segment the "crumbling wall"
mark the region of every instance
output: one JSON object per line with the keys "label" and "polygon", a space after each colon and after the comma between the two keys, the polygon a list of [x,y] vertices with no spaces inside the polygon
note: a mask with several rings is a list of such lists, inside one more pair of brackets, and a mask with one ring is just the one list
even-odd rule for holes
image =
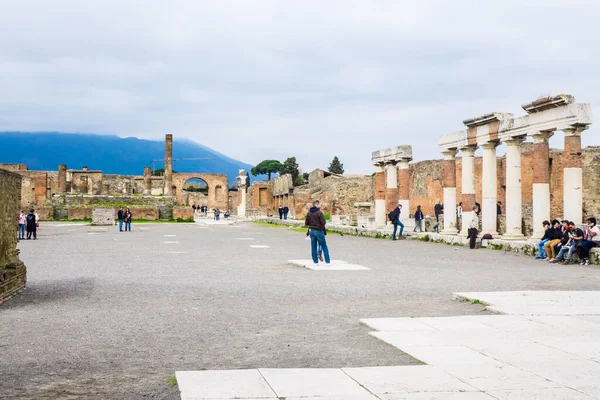
{"label": "crumbling wall", "polygon": [[0,170],[0,304],[9,297],[23,289],[26,283],[26,269],[23,263],[19,259],[19,250],[16,248],[17,244],[17,218],[20,206],[21,186],[21,176],[4,170]]}

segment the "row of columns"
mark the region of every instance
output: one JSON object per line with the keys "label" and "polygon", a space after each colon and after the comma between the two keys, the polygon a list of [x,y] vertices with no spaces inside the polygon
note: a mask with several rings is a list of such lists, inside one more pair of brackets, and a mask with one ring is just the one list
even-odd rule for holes
{"label": "row of columns", "polygon": [[[457,202],[456,185],[456,171],[455,158],[457,151],[461,150],[462,160],[462,191],[461,196],[463,221],[470,221],[475,203],[475,161],[474,154],[477,148],[477,143],[460,148],[453,148],[443,151],[444,159],[442,166],[445,211],[443,233],[450,234],[457,234],[457,224],[455,211]],[[505,202],[506,228],[505,239],[524,239],[522,229],[521,146],[526,136],[512,138],[503,141],[506,145],[506,198]],[[581,223],[583,218],[582,210],[581,132],[585,127],[569,129],[565,129],[564,164],[564,183],[563,194],[565,219]],[[550,219],[550,197],[549,138],[554,134],[549,130],[532,135],[534,141],[533,207],[533,239],[543,236],[542,222]],[[490,141],[483,144],[482,199],[482,232],[497,235],[497,160],[496,151],[499,141]],[[463,223],[461,234],[466,234],[469,224]]]}
{"label": "row of columns", "polygon": [[385,164],[376,165],[375,182],[375,226],[382,227],[386,225],[387,218],[387,214],[399,205],[398,204],[402,205],[402,213],[401,217],[405,220],[408,215],[410,206],[409,195],[409,165],[410,159],[404,158],[397,161],[392,161]]}

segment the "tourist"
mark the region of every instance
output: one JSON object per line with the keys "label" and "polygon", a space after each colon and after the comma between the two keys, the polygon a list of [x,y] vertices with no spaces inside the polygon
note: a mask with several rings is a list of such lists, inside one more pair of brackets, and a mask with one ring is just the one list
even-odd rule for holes
{"label": "tourist", "polygon": [[577,250],[580,261],[580,265],[590,265],[589,255],[592,248],[597,246],[597,242],[600,238],[600,229],[597,225],[596,218],[592,217],[587,219],[587,225],[584,234],[584,239],[581,243]]}
{"label": "tourist", "polygon": [[476,206],[472,209],[473,211],[472,218],[469,222],[468,229],[468,233],[467,238],[471,239],[470,240],[470,249],[475,249],[476,241],[479,231],[479,219],[477,211],[478,207]]}
{"label": "tourist", "polygon": [[497,203],[497,215],[502,215],[502,203],[503,202],[499,201]]}
{"label": "tourist", "polygon": [[214,212],[215,218],[215,220],[218,221],[220,220],[220,211],[217,207],[217,210],[216,208]]}
{"label": "tourist", "polygon": [[320,201],[318,200],[313,201],[312,206],[306,216],[304,224],[310,228],[309,234],[311,241],[311,254],[314,265],[318,265],[319,260],[318,257],[318,244],[321,247],[326,264],[330,264],[330,257],[325,237],[326,227],[326,223],[324,215],[320,209]]}
{"label": "tourist", "polygon": [[197,210],[197,208],[195,204],[195,202],[192,206],[193,210],[193,214],[195,215]]}
{"label": "tourist", "polygon": [[547,257],[544,259],[547,261],[556,257],[555,248],[553,247],[560,243],[562,235],[562,229],[560,221],[554,219],[552,222],[552,227],[548,230],[550,231],[548,235],[548,242],[544,246]]}
{"label": "tourist", "polygon": [[538,243],[538,254],[535,258],[541,260],[546,259],[547,255],[545,251],[544,245],[550,240],[548,235],[552,232],[550,228],[551,226],[549,221],[545,220],[546,221],[543,221],[544,234],[540,241]]}
{"label": "tourist", "polygon": [[279,215],[279,219],[282,220],[283,218],[283,207],[281,206],[279,206],[278,211]]}
{"label": "tourist", "polygon": [[126,208],[126,211],[125,211],[123,216],[125,224],[125,231],[131,231],[131,227],[132,215],[130,208]]}
{"label": "tourist", "polygon": [[436,223],[433,228],[433,230],[437,233],[439,233],[439,216],[444,213],[444,208],[443,204],[439,204],[439,201],[434,207],[434,212],[436,219]]}
{"label": "tourist", "polygon": [[37,238],[37,224],[34,209],[31,209],[29,214],[27,215],[26,220],[27,240],[31,240],[32,234],[35,241]]}
{"label": "tourist", "polygon": [[398,229],[398,226],[400,226],[399,238],[402,239],[403,237],[402,235],[404,227],[403,223],[401,221],[401,217],[400,219],[401,213],[402,205],[398,203],[397,207],[388,214],[388,217],[394,226],[393,234],[392,236],[392,240],[397,240],[396,234]]}
{"label": "tourist", "polygon": [[476,202],[475,201],[475,206],[476,208],[474,209],[475,213],[479,216],[481,212],[481,207],[480,203]]}
{"label": "tourist", "polygon": [[420,205],[418,205],[416,211],[414,215],[415,222],[415,226],[412,232],[416,232],[416,229],[419,228],[420,232],[423,232],[422,224],[423,222],[424,216]]}
{"label": "tourist", "polygon": [[[581,229],[576,226],[574,222],[570,221],[569,224],[569,239],[568,243],[564,246],[562,246],[554,262],[561,262],[562,265],[569,265],[573,255],[583,239],[584,233]],[[567,254],[565,259],[565,253]]]}
{"label": "tourist", "polygon": [[118,219],[119,229],[120,232],[124,231],[123,230],[124,213],[122,209],[120,207],[117,214]]}
{"label": "tourist", "polygon": [[568,251],[571,243],[571,237],[570,230],[569,221],[563,220],[561,223],[562,234],[559,243],[554,247],[556,255],[553,259],[548,260],[551,263],[556,263],[563,260],[562,259],[565,251]]}
{"label": "tourist", "polygon": [[25,239],[25,234],[26,216],[23,210],[22,210],[18,218],[18,239]]}
{"label": "tourist", "polygon": [[287,220],[288,218],[289,208],[287,205],[283,207],[283,212],[284,220]]}
{"label": "tourist", "polygon": [[463,218],[462,217],[462,202],[459,202],[459,203],[456,209],[457,217],[459,219]]}

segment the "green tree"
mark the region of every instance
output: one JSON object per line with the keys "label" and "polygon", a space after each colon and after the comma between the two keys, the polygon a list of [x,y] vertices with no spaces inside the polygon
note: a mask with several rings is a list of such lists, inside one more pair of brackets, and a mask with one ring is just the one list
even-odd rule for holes
{"label": "green tree", "polygon": [[269,181],[271,178],[271,174],[279,172],[282,167],[282,165],[279,161],[275,160],[264,160],[250,170],[253,176],[267,174]]}
{"label": "green tree", "polygon": [[344,172],[343,164],[340,161],[337,156],[335,156],[332,161],[328,169],[329,172],[336,174],[343,174]]}
{"label": "green tree", "polygon": [[290,157],[284,161],[280,170],[280,175],[287,174],[291,174],[294,185],[302,184],[302,180],[300,177],[299,166],[297,162],[295,157]]}
{"label": "green tree", "polygon": [[302,174],[303,179],[305,183],[308,183],[309,179],[309,173],[306,172]]}

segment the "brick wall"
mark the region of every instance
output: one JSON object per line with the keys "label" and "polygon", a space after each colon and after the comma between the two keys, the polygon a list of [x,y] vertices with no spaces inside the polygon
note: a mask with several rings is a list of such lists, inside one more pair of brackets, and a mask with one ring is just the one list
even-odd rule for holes
{"label": "brick wall", "polygon": [[82,207],[70,207],[68,210],[68,219],[70,220],[91,219],[92,217],[92,208]]}
{"label": "brick wall", "polygon": [[18,224],[17,219],[20,206],[21,194],[21,176],[4,170],[0,170],[0,304],[10,296],[24,288],[26,281],[26,271],[25,267],[18,257],[20,251],[16,248],[17,242],[17,237],[16,233]]}
{"label": "brick wall", "polygon": [[188,219],[193,219],[194,217],[193,210],[194,212],[193,208],[189,207],[174,207],[173,210],[173,219],[179,219],[177,218]]}

